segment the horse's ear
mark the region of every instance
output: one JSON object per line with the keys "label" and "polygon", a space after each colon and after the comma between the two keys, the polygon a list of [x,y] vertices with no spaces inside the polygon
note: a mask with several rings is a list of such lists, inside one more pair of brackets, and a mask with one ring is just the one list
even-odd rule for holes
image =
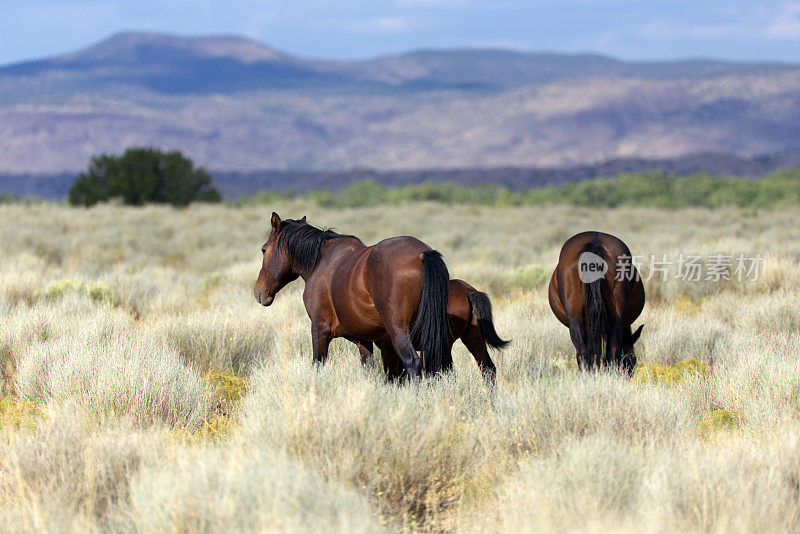
{"label": "horse's ear", "polygon": [[279,216],[276,212],[273,212],[271,218],[271,225],[272,229],[276,232],[280,230],[281,220]]}
{"label": "horse's ear", "polygon": [[631,336],[631,344],[634,344],[639,338],[642,332],[643,328],[643,324],[639,326],[639,327]]}
{"label": "horse's ear", "polygon": [[305,223],[307,218],[306,215],[304,215],[301,220],[301,222]]}

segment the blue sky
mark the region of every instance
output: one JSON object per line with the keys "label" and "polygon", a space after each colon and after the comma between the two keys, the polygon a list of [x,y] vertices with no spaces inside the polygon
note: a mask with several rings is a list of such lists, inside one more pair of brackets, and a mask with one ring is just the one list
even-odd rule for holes
{"label": "blue sky", "polygon": [[139,0],[135,2],[112,0],[3,0],[0,4],[0,65],[78,49],[120,30],[150,30],[190,35],[207,34],[242,34],[284,50],[314,57],[360,58],[424,47],[486,46],[571,52],[594,51],[631,59],[657,59],[701,56],[734,59],[765,59],[800,62],[800,0],[503,0],[489,1],[467,0],[260,0]]}

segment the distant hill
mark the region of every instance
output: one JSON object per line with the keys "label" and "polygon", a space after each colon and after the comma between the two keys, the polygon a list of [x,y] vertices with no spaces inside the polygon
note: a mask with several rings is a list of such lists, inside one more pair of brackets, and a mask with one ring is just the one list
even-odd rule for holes
{"label": "distant hill", "polygon": [[568,54],[523,52],[498,49],[454,49],[450,50],[422,50],[396,56],[389,56],[354,64],[350,69],[368,79],[399,85],[415,86],[422,88],[447,87],[474,87],[498,89],[506,89],[525,85],[570,79],[593,78],[628,78],[651,79],[686,78],[725,74],[767,72],[791,68],[787,65],[772,63],[739,63],[700,59],[659,62],[627,62],[596,54]]}
{"label": "distant hill", "polygon": [[42,175],[73,173],[85,168],[91,156],[106,152],[118,153],[133,145],[181,150],[212,171],[243,173],[271,169],[278,171],[339,171],[367,167],[381,172],[463,168],[565,168],[621,159],[672,159],[700,153],[728,154],[745,159],[762,154],[800,152],[800,66],[768,63],[740,63],[700,59],[665,62],[628,62],[600,55],[540,53],[490,49],[423,50],[362,61],[337,61],[302,58],[238,37],[185,37],[148,33],[123,33],[72,54],[0,67],[0,173]]}
{"label": "distant hill", "polygon": [[442,89],[503,89],[557,80],[600,77],[658,79],[775,71],[792,68],[782,64],[738,63],[700,59],[658,63],[626,62],[602,55],[582,54],[533,53],[496,49],[423,50],[364,61],[324,61],[300,58],[247,39],[236,37],[198,37],[188,38],[152,33],[120,33],[81,51],[53,58],[21,63],[0,68],[0,78],[9,86],[16,83],[61,92],[114,90],[124,85],[166,94],[203,94],[275,89],[310,91],[335,88],[356,91],[373,91],[392,88],[423,90]]}

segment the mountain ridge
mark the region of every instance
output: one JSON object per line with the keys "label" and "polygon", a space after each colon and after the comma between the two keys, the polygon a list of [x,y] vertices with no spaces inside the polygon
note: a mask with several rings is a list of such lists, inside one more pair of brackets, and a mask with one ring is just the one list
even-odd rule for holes
{"label": "mountain ridge", "polygon": [[92,156],[142,146],[181,150],[203,167],[230,172],[246,172],[264,169],[324,171],[369,168],[382,171],[436,168],[563,167],[594,164],[617,158],[669,159],[704,152],[725,153],[744,158],[800,150],[800,66],[780,63],[743,63],[698,59],[665,62],[629,62],[597,54],[536,53],[497,49],[422,50],[357,61],[302,58],[245,38],[225,36],[184,37],[154,33],[121,33],[76,52],[0,68],[0,172],[8,174],[54,174],[84,170]]}
{"label": "mountain ridge", "polygon": [[[211,74],[224,73],[269,84],[268,65],[283,77],[298,76],[303,84],[318,78],[326,82],[337,81],[355,84],[362,82],[433,89],[465,88],[504,89],[531,84],[571,78],[608,77],[656,79],[667,77],[693,77],[738,72],[790,69],[798,66],[776,62],[758,63],[695,58],[657,62],[627,61],[601,54],[583,53],[530,52],[497,48],[420,49],[368,59],[351,61],[299,57],[241,36],[199,36],[189,37],[151,32],[121,32],[78,51],[47,58],[0,66],[0,77],[19,75],[32,76],[50,70],[80,72],[97,84],[109,76],[108,67],[116,67],[117,83],[126,75],[122,69],[141,69],[165,76],[181,76],[180,64],[197,79],[204,69]],[[127,81],[158,92],[192,93],[199,90],[196,85],[186,84],[167,90],[164,85],[150,83],[132,74]],[[233,84],[220,89],[224,91],[253,89],[253,83]],[[286,84],[290,88],[303,87]],[[92,70],[103,70],[100,75]]]}

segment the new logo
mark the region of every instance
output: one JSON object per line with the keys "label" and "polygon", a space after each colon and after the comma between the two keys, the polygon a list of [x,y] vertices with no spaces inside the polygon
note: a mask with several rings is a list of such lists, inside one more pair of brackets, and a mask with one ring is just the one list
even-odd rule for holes
{"label": "new logo", "polygon": [[591,252],[585,252],[580,255],[578,263],[579,267],[579,276],[582,282],[589,284],[603,278],[608,271],[608,265],[604,259],[597,255]]}

